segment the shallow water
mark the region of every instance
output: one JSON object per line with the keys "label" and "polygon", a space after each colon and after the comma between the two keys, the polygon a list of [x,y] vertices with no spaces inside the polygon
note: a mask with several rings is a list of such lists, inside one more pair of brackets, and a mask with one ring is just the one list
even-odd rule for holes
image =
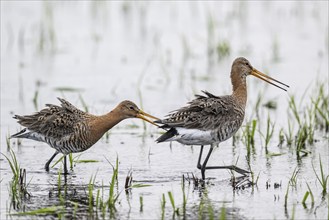
{"label": "shallow water", "polygon": [[[103,187],[107,196],[113,170],[107,160],[114,164],[117,156],[119,160],[118,186],[116,190],[119,195],[115,213],[106,212],[106,218],[137,219],[184,218],[209,218],[212,209],[217,219],[224,206],[228,218],[241,219],[319,219],[328,218],[328,195],[322,198],[321,189],[312,167],[319,173],[319,154],[323,163],[324,173],[328,176],[328,133],[317,130],[314,137],[319,140],[305,149],[311,153],[300,159],[296,158],[295,146],[279,145],[279,129],[288,130],[287,118],[294,118],[288,111],[288,97],[295,94],[297,104],[301,103],[300,110],[301,117],[315,90],[317,81],[328,82],[328,2],[258,2],[180,2],[176,3],[150,2],[56,2],[52,3],[32,2],[1,2],[1,152],[9,156],[5,137],[21,129],[13,118],[13,114],[27,114],[40,109],[47,103],[58,103],[56,97],[64,97],[83,110],[81,96],[91,113],[100,114],[107,112],[123,99],[132,100],[150,114],[162,117],[172,110],[180,107],[203,89],[216,94],[228,94],[231,89],[229,74],[231,64],[234,57],[245,56],[258,69],[291,86],[287,93],[251,77],[248,81],[248,99],[246,121],[256,118],[255,106],[258,94],[263,94],[262,104],[270,100],[277,101],[277,110],[269,110],[260,104],[259,110],[259,130],[265,132],[268,113],[275,124],[275,130],[268,148],[271,153],[282,153],[282,156],[265,156],[264,138],[256,131],[255,151],[251,156],[250,163],[255,176],[259,175],[257,186],[234,190],[230,183],[231,173],[225,170],[206,171],[208,179],[204,190],[186,182],[184,190],[187,200],[185,214],[183,208],[182,174],[193,173],[200,178],[200,173],[196,166],[199,148],[173,143],[155,144],[155,140],[161,131],[136,119],[124,121],[111,130],[108,140],[104,137],[93,147],[80,156],[80,160],[98,160],[94,163],[77,163],[67,179],[67,189],[64,216],[88,217],[88,184],[91,177],[96,175],[94,195]],[[48,174],[42,167],[53,152],[47,145],[23,139],[18,147],[14,140],[10,142],[19,163],[27,172],[28,191],[32,196],[25,204],[25,211],[62,204],[58,195],[58,173],[62,163],[57,164]],[[246,145],[240,141],[233,148],[231,139],[219,145],[212,155],[208,165],[229,165],[237,163],[240,168],[248,169]],[[19,217],[9,215],[23,211],[10,208],[9,183],[13,175],[5,158],[1,154],[1,219]],[[135,183],[149,184],[149,187],[133,188],[128,195],[124,190],[125,179],[130,169]],[[296,167],[298,168],[297,185],[289,187],[286,208],[284,204],[288,183]],[[302,200],[307,189],[307,182],[312,190],[315,203],[312,207],[310,197],[303,207]],[[167,191],[173,192],[176,206],[181,210],[174,217]],[[219,45],[228,45],[231,54],[218,56],[215,49]],[[161,200],[164,193],[166,200],[164,215],[161,208]],[[66,201],[76,201],[79,205],[77,211]],[[42,218],[59,217],[58,214],[38,216]],[[295,132],[298,127],[297,121],[292,120]],[[140,197],[143,197],[143,210],[140,209]],[[32,101],[37,92],[36,105]],[[102,218],[101,213],[92,215]],[[63,179],[60,185],[63,193]],[[20,216],[28,219],[32,216]]]}

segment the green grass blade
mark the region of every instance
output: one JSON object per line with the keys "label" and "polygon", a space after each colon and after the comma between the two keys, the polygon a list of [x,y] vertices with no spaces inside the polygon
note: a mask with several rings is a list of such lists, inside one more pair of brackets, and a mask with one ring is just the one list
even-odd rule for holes
{"label": "green grass blade", "polygon": [[171,191],[168,191],[168,196],[170,200],[172,206],[175,211],[175,204],[173,196]]}
{"label": "green grass blade", "polygon": [[218,219],[222,220],[226,220],[227,219],[226,216],[226,209],[224,205],[223,205],[221,209],[220,216],[220,218]]}
{"label": "green grass blade", "polygon": [[53,168],[54,167],[60,162],[63,160],[64,156],[63,154],[51,167]]}
{"label": "green grass blade", "polygon": [[137,188],[148,187],[153,186],[149,184],[145,184],[139,183],[137,184],[135,184],[129,187],[130,188]]}
{"label": "green grass blade", "polygon": [[13,215],[21,215],[19,216],[28,215],[35,215],[50,214],[54,214],[60,211],[61,213],[64,209],[64,206],[52,206],[50,207],[42,208],[30,211],[25,212],[21,212],[12,214]]}
{"label": "green grass blade", "polygon": [[75,163],[95,163],[99,162],[99,160],[95,160],[89,159],[91,160],[76,160]]}
{"label": "green grass blade", "polygon": [[307,191],[306,192],[304,195],[302,202],[302,204],[306,204],[305,203],[310,193],[311,192]]}
{"label": "green grass blade", "polygon": [[308,183],[306,182],[308,189],[311,197],[312,207],[314,204],[314,196],[310,187]]}

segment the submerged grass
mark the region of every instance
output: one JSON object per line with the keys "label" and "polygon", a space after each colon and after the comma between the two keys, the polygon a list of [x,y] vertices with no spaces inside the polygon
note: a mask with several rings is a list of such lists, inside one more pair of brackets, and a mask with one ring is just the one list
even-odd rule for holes
{"label": "submerged grass", "polygon": [[313,208],[314,205],[314,196],[312,191],[308,183],[306,183],[309,191],[308,191],[311,197],[311,202]]}
{"label": "submerged grass", "polygon": [[304,156],[308,154],[308,152],[304,150],[306,146],[306,142],[308,138],[308,131],[307,126],[305,123],[298,131],[296,137],[295,143],[296,147],[296,150],[297,158],[300,158],[300,153],[303,153],[303,157]]}
{"label": "submerged grass", "polygon": [[269,100],[267,103],[263,104],[263,106],[269,109],[273,109],[273,110],[277,109],[277,102],[273,100]]}
{"label": "submerged grass", "polygon": [[[94,201],[93,190],[94,192],[95,181],[97,174],[97,173],[93,176],[91,176],[88,186],[88,199],[89,197],[88,202],[89,206],[88,207],[89,213],[93,213]],[[96,204],[98,202],[97,200]]]}
{"label": "submerged grass", "polygon": [[288,183],[287,188],[285,195],[284,205],[285,209],[287,209],[288,199],[289,189],[290,183]]}
{"label": "submerged grass", "polygon": [[69,92],[80,92],[84,90],[80,88],[69,87],[65,87],[65,86],[63,87],[56,87],[55,86],[54,91],[62,92],[60,93]]}
{"label": "submerged grass", "polygon": [[306,192],[304,195],[302,202],[303,205],[305,205],[305,203],[310,193],[311,192],[307,191]]}
{"label": "submerged grass", "polygon": [[106,143],[109,143],[109,138],[111,133],[110,130],[106,132],[105,135],[105,139]]}
{"label": "submerged grass", "polygon": [[[80,158],[82,154],[79,154],[73,157],[73,153],[72,153],[68,154],[69,161],[68,159],[70,165],[69,166],[70,170],[72,170],[73,172],[74,165],[78,163],[95,163],[99,162],[99,160],[89,159],[80,160],[79,158]],[[63,158],[64,160],[64,155],[62,155],[51,167],[53,168],[59,163],[64,161]]]}
{"label": "submerged grass", "polygon": [[262,102],[263,98],[262,92],[259,92],[257,96],[256,103],[254,107],[254,111],[252,111],[256,113],[257,120],[258,119],[260,119],[260,115],[259,112],[260,106]]}
{"label": "submerged grass", "polygon": [[161,202],[161,219],[163,220],[165,216],[165,206],[166,202],[165,195],[163,192]]}
{"label": "submerged grass", "polygon": [[10,157],[7,157],[5,154],[1,153],[6,159],[10,166],[13,175],[12,179],[9,183],[10,205],[10,209],[13,208],[14,210],[18,210],[23,208],[23,202],[28,199],[29,199],[31,195],[30,194],[27,190],[28,183],[27,185],[26,180],[26,170],[21,168],[18,162],[15,154],[13,150],[10,148]]}
{"label": "submerged grass", "polygon": [[223,202],[223,207],[222,205],[219,219],[222,220],[226,220],[227,219],[226,210],[224,203]]}
{"label": "submerged grass", "polygon": [[183,197],[183,203],[182,207],[183,206],[182,208],[183,210],[183,214],[185,217],[186,211],[187,197],[185,191],[185,180],[184,175],[183,175],[181,183],[183,185],[181,186]]}
{"label": "submerged grass", "polygon": [[[108,187],[104,187],[103,181],[100,187],[96,187],[96,182],[97,172],[91,176],[85,192],[86,192],[86,197],[81,200],[71,201],[68,196],[66,190],[67,184],[62,185],[62,172],[61,167],[58,174],[57,188],[58,192],[59,206],[43,208],[39,210],[35,210],[30,213],[20,213],[20,215],[31,215],[33,214],[38,215],[42,215],[44,211],[46,215],[47,214],[54,214],[61,218],[65,215],[73,216],[74,219],[79,218],[80,210],[76,210],[80,207],[88,214],[88,218],[92,219],[96,219],[103,218],[101,219],[113,218],[116,211],[116,206],[120,194],[115,190],[118,185],[118,169],[119,161],[117,156],[114,166],[107,160],[112,167],[113,173]],[[105,195],[105,190],[108,190],[108,196]],[[55,208],[53,207],[63,207],[63,209]],[[63,188],[66,193],[62,194]]]}
{"label": "submerged grass", "polygon": [[175,201],[173,195],[171,191],[168,191],[168,196],[173,209],[173,213],[175,217],[176,214],[179,215],[179,208],[176,208],[175,203]]}
{"label": "submerged grass", "polygon": [[11,149],[10,135],[7,135],[6,137],[6,141],[7,151],[10,151]]}
{"label": "submerged grass", "polygon": [[274,129],[275,124],[271,122],[270,116],[268,115],[266,128],[265,143],[265,150],[267,155],[268,153],[268,146],[271,139],[273,135]]}
{"label": "submerged grass", "polygon": [[54,168],[59,162],[63,161],[64,155],[63,155],[50,167]]}
{"label": "submerged grass", "polygon": [[70,152],[68,156],[70,165],[70,170],[73,170],[73,154],[71,153]]}
{"label": "submerged grass", "polygon": [[313,209],[314,205],[314,196],[312,191],[308,183],[306,182],[308,189],[309,190],[305,192],[302,202],[303,207],[306,208],[306,201],[310,195],[311,199],[311,205]]}
{"label": "submerged grass", "polygon": [[325,83],[318,83],[316,94],[315,97],[311,98],[314,108],[315,122],[317,126],[318,127],[322,130],[323,128],[327,133],[329,130],[329,93],[326,94],[326,90],[328,93],[328,88]]}
{"label": "submerged grass", "polygon": [[129,192],[131,189],[136,188],[148,187],[152,185],[148,184],[139,183],[135,184],[132,184],[133,182],[132,172],[133,171],[129,170],[127,175],[126,178],[125,183],[125,187],[124,187],[126,192]]}
{"label": "submerged grass", "polygon": [[247,123],[245,128],[243,132],[244,142],[247,148],[247,156],[249,159],[250,161],[250,158],[251,150],[254,154],[255,150],[255,140],[254,138],[256,130],[257,123],[257,119],[256,121],[255,119],[250,122]]}
{"label": "submerged grass", "polygon": [[279,132],[279,142],[278,146],[280,146],[280,148],[283,144],[285,140],[284,132],[282,128],[281,128]]}
{"label": "submerged grass", "polygon": [[289,116],[288,118],[288,131],[286,132],[284,132],[285,138],[286,141],[288,146],[291,146],[293,143],[293,128],[290,121]]}
{"label": "submerged grass", "polygon": [[57,182],[58,190],[58,195],[61,196],[61,172],[62,174],[61,169],[59,169]]}
{"label": "submerged grass", "polygon": [[268,146],[272,137],[273,137],[274,127],[275,127],[275,123],[272,122],[269,114],[268,113],[266,124],[266,132],[265,134],[260,131],[261,136],[265,139],[264,140],[265,154],[268,156],[274,156],[269,152],[268,147]]}
{"label": "submerged grass", "polygon": [[60,212],[64,212],[65,207],[60,205],[61,206],[52,206],[38,209],[30,211],[15,213],[11,215],[18,215],[16,216],[23,215],[47,215],[58,214]]}
{"label": "submerged grass", "polygon": [[319,156],[319,160],[320,172],[319,176],[315,169],[313,164],[312,162],[312,166],[315,176],[316,174],[316,177],[322,188],[322,192],[323,196],[327,193],[327,188],[329,175],[328,174],[324,174],[323,167],[320,155]]}
{"label": "submerged grass", "polygon": [[85,159],[87,160],[76,160],[73,162],[78,163],[98,163],[99,161],[100,160],[87,159],[89,160]]}
{"label": "submerged grass", "polygon": [[139,197],[140,205],[140,212],[143,212],[143,196],[141,196]]}
{"label": "submerged grass", "polygon": [[297,108],[295,101],[295,97],[294,96],[290,96],[289,103],[289,107],[293,114],[293,115],[298,123],[298,125],[301,125],[301,121],[298,109]]}
{"label": "submerged grass", "polygon": [[289,184],[290,186],[295,187],[297,186],[297,182],[298,178],[297,179],[298,171],[299,173],[298,167],[296,167],[293,172],[291,178],[290,176]]}
{"label": "submerged grass", "polygon": [[34,94],[33,101],[32,99],[34,106],[35,110],[38,110],[38,100],[39,92],[38,87]]}
{"label": "submerged grass", "polygon": [[113,165],[107,160],[112,167],[113,172],[109,186],[108,191],[109,189],[107,200],[104,196],[104,192],[106,189],[102,181],[102,186],[98,189],[96,191],[96,185],[95,185],[97,173],[97,171],[95,175],[92,175],[89,181],[88,188],[88,202],[87,200],[89,218],[94,219],[98,219],[100,214],[100,216],[104,219],[105,219],[108,213],[110,218],[113,218],[113,216],[116,211],[116,206],[120,193],[115,192],[115,189],[118,185],[117,181],[118,179],[118,167],[119,161],[117,156],[115,165]]}
{"label": "submerged grass", "polygon": [[133,171],[129,170],[127,175],[126,177],[125,184],[125,188],[126,192],[131,188],[132,184],[133,177],[132,176],[132,172]]}
{"label": "submerged grass", "polygon": [[110,163],[111,167],[112,165],[113,172],[110,184],[109,195],[108,202],[107,200],[108,209],[111,210],[115,210],[115,205],[119,196],[119,194],[116,194],[114,190],[115,186],[117,186],[118,172],[118,167],[119,161],[117,156],[115,166],[114,166]]}
{"label": "submerged grass", "polygon": [[[318,102],[313,102],[314,105],[317,112],[321,117],[324,121],[324,123],[323,124],[319,123],[319,121],[320,121],[318,118],[318,124],[320,124],[321,128],[325,128],[325,131],[328,132],[329,130],[329,117],[328,108],[328,104],[323,105],[321,106],[325,106],[325,107],[321,109]],[[328,99],[329,97],[325,98]]]}
{"label": "submerged grass", "polygon": [[289,101],[289,111],[293,116],[298,125],[297,131],[295,134],[290,118],[288,118],[288,132],[285,133],[285,137],[287,141],[288,146],[294,144],[297,157],[297,160],[299,160],[303,157],[309,155],[310,151],[306,149],[308,145],[313,145],[317,141],[315,138],[315,133],[316,129],[325,130],[325,132],[328,132],[329,118],[329,107],[328,102],[329,94],[325,92],[327,87],[325,82],[317,83],[316,87],[315,94],[310,97],[310,102],[304,101],[304,97],[307,90],[305,92],[298,106],[302,106],[302,108],[298,108],[294,96],[290,96]]}
{"label": "submerged grass", "polygon": [[201,199],[200,197],[200,202],[197,208],[198,208],[198,219],[208,219],[212,220],[219,219],[228,219],[227,216],[227,210],[224,203],[222,203],[224,204],[220,207],[215,206],[213,202],[208,198],[208,192],[205,190],[203,193]]}
{"label": "submerged grass", "polygon": [[248,167],[250,172],[251,178],[251,185],[254,189],[254,186],[257,186],[258,180],[259,180],[260,172],[258,174],[255,180],[255,175],[253,170],[252,169],[250,161],[250,158],[248,161],[248,156],[246,156],[247,158]]}

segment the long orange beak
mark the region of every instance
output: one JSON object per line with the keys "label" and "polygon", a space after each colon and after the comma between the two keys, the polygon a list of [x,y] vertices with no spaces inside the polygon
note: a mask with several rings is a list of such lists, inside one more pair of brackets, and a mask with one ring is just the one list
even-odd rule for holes
{"label": "long orange beak", "polygon": [[136,117],[148,122],[158,127],[160,126],[158,125],[149,119],[148,118],[154,119],[156,120],[160,120],[160,119],[156,117],[144,112],[145,111],[140,110],[139,111]]}
{"label": "long orange beak", "polygon": [[[289,86],[269,76],[268,76],[254,68],[251,73],[251,75],[252,75],[267,82],[268,83],[277,87],[285,91],[287,91],[287,88],[290,88],[289,87]],[[284,88],[274,83],[282,84],[281,85],[285,87],[287,87],[285,88]],[[274,82],[271,82],[272,81]]]}

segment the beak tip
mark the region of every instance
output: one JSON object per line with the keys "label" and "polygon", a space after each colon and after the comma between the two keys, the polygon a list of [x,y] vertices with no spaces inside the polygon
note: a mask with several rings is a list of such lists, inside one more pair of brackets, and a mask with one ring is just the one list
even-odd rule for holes
{"label": "beak tip", "polygon": [[137,116],[137,118],[139,118],[152,124],[159,127],[159,125],[158,125],[153,121],[147,118],[148,117],[152,119],[159,120],[160,120],[160,119],[156,117],[144,112],[145,111],[140,110],[140,111]]}

